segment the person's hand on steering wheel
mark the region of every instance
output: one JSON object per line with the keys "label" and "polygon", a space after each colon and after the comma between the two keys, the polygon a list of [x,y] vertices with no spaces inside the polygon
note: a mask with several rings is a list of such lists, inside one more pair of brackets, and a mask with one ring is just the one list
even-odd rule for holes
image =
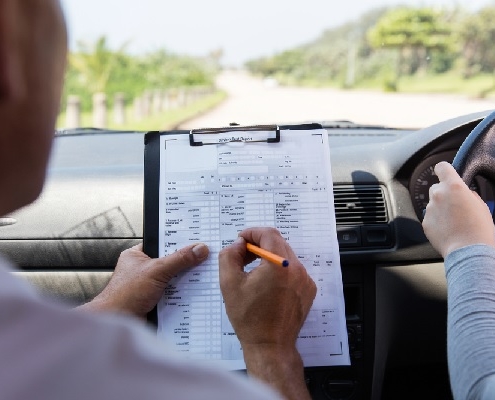
{"label": "person's hand on steering wheel", "polygon": [[434,170],[440,182],[431,186],[429,194],[430,201],[427,206],[423,223],[424,232],[433,246],[444,258],[453,251],[465,246],[475,244],[485,244],[495,247],[495,231],[490,210],[480,197],[468,187],[450,164],[446,162],[441,162],[436,165]]}

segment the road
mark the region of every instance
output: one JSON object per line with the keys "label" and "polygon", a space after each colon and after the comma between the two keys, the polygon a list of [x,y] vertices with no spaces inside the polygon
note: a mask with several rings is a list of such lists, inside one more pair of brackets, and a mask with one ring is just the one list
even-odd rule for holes
{"label": "road", "polygon": [[311,88],[283,87],[269,84],[240,71],[225,71],[218,76],[217,86],[228,93],[228,99],[216,108],[205,114],[188,121],[179,127],[184,129],[225,126],[232,122],[244,125],[254,124],[333,120],[349,120],[358,123],[417,128],[427,126],[456,116],[495,108],[495,101],[468,98],[460,95],[384,93],[372,91]]}

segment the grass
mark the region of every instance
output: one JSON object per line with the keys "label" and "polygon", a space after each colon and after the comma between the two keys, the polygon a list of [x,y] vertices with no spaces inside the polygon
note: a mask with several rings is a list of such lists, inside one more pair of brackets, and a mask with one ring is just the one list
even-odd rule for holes
{"label": "grass", "polygon": [[[479,74],[468,79],[464,79],[456,70],[441,74],[422,74],[411,76],[404,76],[399,80],[397,92],[406,93],[432,93],[457,94],[475,98],[495,98],[495,75],[487,74]],[[393,82],[392,78],[381,75],[374,78],[358,82],[351,89],[386,91],[386,82]],[[329,81],[323,82],[309,79],[301,82],[297,82],[287,77],[282,77],[279,82],[284,85],[290,85],[310,87],[329,87],[339,89],[343,88],[342,82],[338,81]]]}
{"label": "grass", "polygon": [[[131,106],[126,108],[126,124],[117,124],[113,122],[111,111],[108,115],[108,129],[123,130],[136,130],[140,131],[161,130],[167,130],[172,129],[184,122],[213,108],[222,102],[226,97],[226,93],[222,91],[218,91],[214,93],[198,100],[184,107],[179,108],[166,111],[153,115],[141,120],[136,120]],[[94,125],[92,121],[92,114],[88,112],[81,113],[81,127],[90,127]],[[65,125],[65,112],[60,114],[57,120],[57,128],[63,128]]]}
{"label": "grass", "polygon": [[495,76],[487,74],[481,74],[468,79],[464,79],[460,76],[452,73],[446,73],[437,75],[428,75],[419,77],[413,76],[409,76],[402,78],[399,82],[399,91],[403,92],[418,93],[440,93],[463,94],[472,97],[490,97],[495,95],[494,90]]}
{"label": "grass", "polygon": [[[460,75],[452,72],[441,74],[432,74],[409,76],[404,76],[399,80],[397,92],[404,93],[419,93],[452,94],[464,95],[473,98],[490,98],[495,97],[495,76],[488,74],[480,74],[468,79],[464,79]],[[382,77],[362,82],[356,85],[355,89],[363,89],[385,91],[386,79]]]}

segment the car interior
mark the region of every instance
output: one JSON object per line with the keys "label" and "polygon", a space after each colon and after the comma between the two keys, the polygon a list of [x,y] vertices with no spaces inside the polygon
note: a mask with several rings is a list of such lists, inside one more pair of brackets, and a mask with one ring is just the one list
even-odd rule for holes
{"label": "car interior", "polygon": [[[322,123],[329,135],[337,227],[340,250],[351,366],[306,368],[306,382],[314,399],[451,399],[446,360],[446,285],[443,261],[424,236],[421,222],[428,199],[428,187],[434,182],[433,165],[442,160],[451,162],[468,135],[490,113],[486,111],[457,117],[419,130],[393,129],[376,126],[362,126],[346,122]],[[107,283],[121,251],[143,240],[143,164],[144,132],[108,132],[104,130],[60,131],[56,137],[44,192],[36,202],[0,220],[0,251],[20,267],[18,274],[31,282],[46,296],[61,299],[75,306],[91,300]],[[487,179],[477,175],[471,185],[494,211],[495,192]]]}
{"label": "car interior", "polygon": [[[438,181],[433,168],[440,160],[452,163],[465,181],[486,203],[495,222],[495,156],[490,153],[495,147],[495,59],[493,52],[495,5],[492,0],[401,0],[361,0],[342,3],[317,0],[296,3],[256,1],[163,2],[155,0],[87,0],[83,2],[60,0],[67,21],[69,54],[62,98],[44,189],[35,202],[0,218],[0,253],[16,266],[15,274],[31,283],[43,296],[76,307],[92,300],[108,284],[121,252],[143,242],[145,225],[145,136],[149,132],[202,130],[236,125],[277,126],[320,124],[328,135],[334,203],[350,359],[350,366],[305,367],[305,381],[313,400],[435,400],[452,399],[447,360],[447,286],[443,259],[426,238],[421,224],[429,198],[429,188]],[[151,314],[146,322],[152,330],[157,330],[155,317]]]}

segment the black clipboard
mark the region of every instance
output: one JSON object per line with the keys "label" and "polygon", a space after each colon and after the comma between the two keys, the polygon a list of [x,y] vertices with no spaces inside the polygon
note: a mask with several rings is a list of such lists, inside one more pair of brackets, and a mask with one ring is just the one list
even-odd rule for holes
{"label": "black clipboard", "polygon": [[[157,258],[159,253],[159,200],[160,178],[160,137],[166,135],[176,135],[178,134],[189,135],[190,146],[205,146],[204,142],[200,144],[202,134],[209,134],[245,131],[273,131],[273,135],[256,141],[257,142],[263,141],[269,144],[284,140],[282,131],[293,130],[312,130],[323,129],[321,124],[315,123],[306,123],[308,124],[286,125],[272,125],[236,126],[217,128],[211,128],[192,130],[151,131],[146,133],[144,137],[144,180],[143,223],[143,252],[152,258]],[[155,326],[157,325],[157,311],[156,307],[148,314],[148,321]],[[205,143],[220,145],[223,143]],[[235,134],[232,141],[237,141]]]}

